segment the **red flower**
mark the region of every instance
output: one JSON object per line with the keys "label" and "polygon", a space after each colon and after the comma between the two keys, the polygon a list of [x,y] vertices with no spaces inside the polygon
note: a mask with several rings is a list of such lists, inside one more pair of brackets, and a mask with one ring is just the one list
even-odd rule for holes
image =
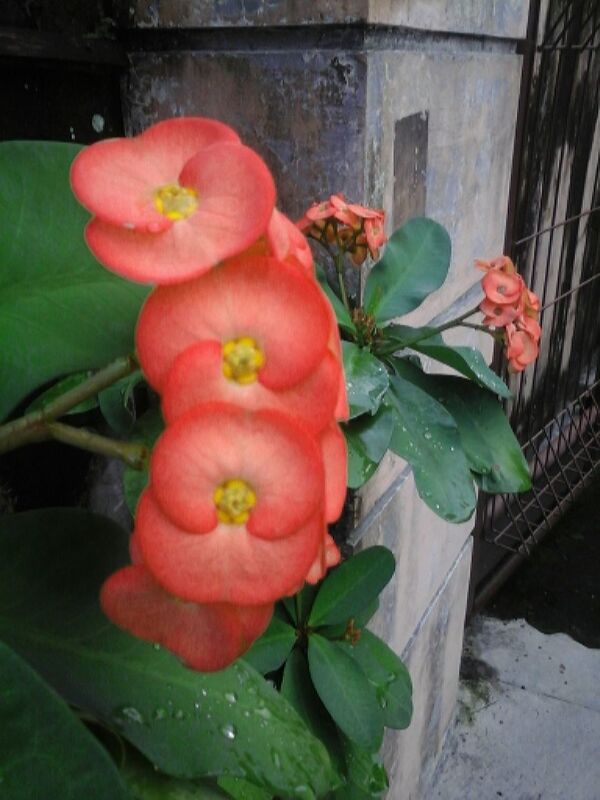
{"label": "red flower", "polygon": [[[249,411],[227,403],[208,403],[192,409],[167,427],[157,442],[152,453],[150,474],[153,495],[166,515],[180,528],[198,534],[204,534],[214,530],[219,523],[245,527],[251,536],[263,539],[279,539],[291,534],[323,508],[325,475],[321,453],[312,436],[289,416],[273,410]],[[239,536],[230,536],[232,548]]]}
{"label": "red flower", "polygon": [[244,605],[263,605],[293,593],[307,575],[323,541],[324,525],[322,514],[317,513],[289,536],[275,539],[264,539],[249,533],[247,526],[221,523],[208,533],[195,534],[178,527],[162,512],[150,489],[145,491],[137,509],[135,536],[145,563],[156,579],[169,592],[185,600],[201,603],[228,603]]}
{"label": "red flower", "polygon": [[[329,307],[318,285],[294,266],[265,257],[254,256],[230,260],[220,265],[198,279],[180,285],[160,287],[151,293],[139,317],[136,335],[136,342],[141,365],[148,380],[157,391],[162,391],[168,374],[178,355],[197,342],[215,342],[223,347],[231,378],[240,382],[256,380],[269,389],[276,390],[286,389],[306,379],[325,356],[330,329]],[[253,345],[238,345],[242,339],[252,341]]]}
{"label": "red flower", "polygon": [[524,370],[526,366],[534,362],[539,353],[539,348],[535,339],[525,329],[519,329],[513,324],[507,326],[505,331],[506,355],[509,361],[509,368],[514,372],[520,372]]}
{"label": "red flower", "polygon": [[482,287],[486,296],[489,301],[498,305],[512,305],[519,302],[525,288],[523,280],[520,275],[506,273],[500,270],[493,269],[488,271],[482,280]]}
{"label": "red flower", "polygon": [[161,284],[176,283],[198,276],[219,262],[244,250],[265,231],[274,206],[275,187],[267,167],[257,154],[240,143],[234,131],[218,122],[201,118],[177,118],[158,123],[135,138],[104,140],[86,148],[74,161],[71,174],[72,188],[81,203],[95,215],[86,230],[87,243],[94,254],[108,268],[132,280]]}
{"label": "red flower", "polygon": [[104,613],[116,624],[139,638],[159,644],[179,655],[189,667],[202,671],[214,671],[222,669],[244,653],[268,626],[273,610],[273,604],[238,606],[224,603],[202,604],[187,602],[169,593],[159,585],[142,564],[123,568],[109,577],[102,587],[100,600]]}

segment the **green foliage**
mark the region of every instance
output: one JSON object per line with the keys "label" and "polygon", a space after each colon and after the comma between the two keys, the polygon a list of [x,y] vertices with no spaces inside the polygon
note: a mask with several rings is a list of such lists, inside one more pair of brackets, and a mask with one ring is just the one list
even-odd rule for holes
{"label": "green foliage", "polygon": [[529,468],[503,409],[496,396],[466,380],[453,376],[425,374],[403,359],[395,359],[395,366],[405,378],[439,401],[452,415],[458,427],[461,444],[479,487],[490,493],[526,492],[532,486]]}
{"label": "green foliage", "polygon": [[391,386],[389,396],[398,419],[391,440],[391,449],[411,464],[417,489],[424,502],[441,517],[453,523],[468,520],[474,511],[476,499],[468,463],[461,446],[458,430],[454,419],[441,403],[422,389],[399,375],[390,378]]}
{"label": "green foliage", "polygon": [[274,671],[283,665],[296,641],[296,630],[291,626],[274,615],[268,628],[263,634],[244,655],[244,661],[252,665],[259,672],[264,674]]}
{"label": "green foliage", "polygon": [[394,426],[395,418],[392,409],[383,402],[373,416],[366,414],[356,418],[343,427],[346,439],[348,454],[348,473],[347,484],[349,488],[356,489],[363,485],[372,475],[388,449]]}
{"label": "green foliage", "polygon": [[384,796],[388,788],[388,780],[386,772],[380,758],[376,755],[358,746],[346,737],[342,737],[342,744],[347,782],[345,786],[334,795],[335,800],[378,800]]}
{"label": "green foliage", "polygon": [[314,627],[341,623],[355,617],[373,602],[391,579],[395,569],[395,561],[390,551],[383,546],[374,546],[360,552],[331,571],[322,582],[308,618],[309,626]]}
{"label": "green foliage", "polygon": [[108,624],[98,606],[97,595],[103,579],[127,560],[127,537],[117,525],[102,517],[75,509],[28,512],[4,518],[0,524],[0,636],[47,679],[67,700],[113,726],[164,772],[185,778],[229,774],[289,798],[306,798],[304,787],[319,797],[335,785],[335,775],[325,748],[309,731],[287,701],[248,665],[241,661],[218,673],[203,674],[185,668],[172,654],[133,638]]}
{"label": "green foliage", "polygon": [[408,221],[394,232],[387,242],[383,257],[370,271],[366,281],[364,305],[366,312],[374,317],[379,327],[384,326],[392,320],[417,308],[429,294],[439,288],[444,282],[450,265],[451,247],[450,239],[445,229],[433,220],[425,218],[415,218]]}
{"label": "green foliage", "polygon": [[62,375],[102,367],[115,358],[132,352],[134,324],[148,288],[122,280],[101,267],[90,254],[83,239],[83,231],[89,216],[75,200],[69,188],[68,175],[71,162],[80,147],[70,144],[45,142],[2,142],[0,146],[0,219],[0,387],[0,420],[6,417],[20,401],[36,388]]}
{"label": "green foliage", "polygon": [[134,399],[134,391],[137,385],[143,381],[141,370],[137,370],[133,373],[125,377],[98,394],[98,401],[102,415],[112,429],[120,436],[128,436],[132,431],[136,421],[136,411]]}
{"label": "green foliage", "polygon": [[218,779],[218,785],[227,792],[227,795],[235,800],[271,800],[271,793],[264,790],[242,779],[231,777],[222,777]]}
{"label": "green foliage", "polygon": [[373,751],[379,750],[383,734],[383,717],[374,690],[359,665],[340,645],[317,634],[309,636],[308,649],[308,658],[311,679],[323,704],[337,725],[347,737],[360,746]]}
{"label": "green foliage", "polygon": [[374,414],[379,407],[389,385],[389,376],[382,362],[367,350],[349,342],[342,342],[343,350],[344,368],[351,419],[365,413]]}
{"label": "green foliage", "polygon": [[502,397],[508,398],[512,395],[505,383],[487,365],[483,356],[480,351],[473,347],[453,346],[446,345],[439,334],[428,336],[429,328],[415,328],[397,325],[385,330],[386,337],[385,341],[398,342],[399,347],[409,346],[422,354],[447,365],[464,375],[472,381]]}
{"label": "green foliage", "polygon": [[[145,444],[150,450],[164,429],[164,423],[160,410],[156,408],[151,408],[137,420],[131,431],[129,439]],[[139,498],[148,483],[149,477],[148,465],[144,470],[137,470],[130,467],[125,467],[123,475],[123,483],[125,499],[130,512],[134,516]]]}
{"label": "green foliage", "polygon": [[120,772],[129,792],[128,800],[224,800],[230,796],[222,791],[210,781],[191,780],[171,777],[159,771],[146,759],[131,747],[124,746],[118,756]]}
{"label": "green foliage", "polygon": [[63,800],[80,800],[84,797],[90,800],[126,800],[127,794],[117,770],[107,753],[71,711],[65,702],[20,658],[0,642],[0,713],[1,795],[9,800],[30,800],[34,798],[59,798]]}
{"label": "green foliage", "polygon": [[363,630],[360,634],[358,641],[341,643],[360,666],[370,683],[374,686],[377,698],[382,709],[383,721],[388,728],[403,729],[409,726],[412,714],[412,685],[409,673],[401,660],[383,641],[368,630]]}

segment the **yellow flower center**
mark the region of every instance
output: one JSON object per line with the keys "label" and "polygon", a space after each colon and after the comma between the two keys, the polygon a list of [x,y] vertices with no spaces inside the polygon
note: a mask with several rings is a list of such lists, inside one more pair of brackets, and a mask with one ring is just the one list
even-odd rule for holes
{"label": "yellow flower center", "polygon": [[159,213],[174,221],[186,219],[192,215],[197,209],[198,205],[198,194],[196,190],[191,188],[182,187],[176,184],[168,184],[158,188],[154,194],[154,204]]}
{"label": "yellow flower center", "polygon": [[226,524],[243,524],[248,520],[251,509],[256,505],[256,495],[253,489],[243,479],[235,478],[223,482],[214,491],[213,498],[217,511],[219,521]]}
{"label": "yellow flower center", "polygon": [[245,336],[230,340],[224,343],[222,350],[223,358],[222,369],[225,377],[240,384],[249,384],[257,379],[258,372],[265,362],[265,355],[253,338]]}

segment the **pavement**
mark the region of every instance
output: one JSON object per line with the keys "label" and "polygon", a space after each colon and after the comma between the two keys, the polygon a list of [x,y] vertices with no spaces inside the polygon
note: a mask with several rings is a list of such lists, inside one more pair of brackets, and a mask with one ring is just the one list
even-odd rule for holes
{"label": "pavement", "polygon": [[484,616],[474,618],[466,632],[456,723],[450,728],[433,781],[422,800],[596,800],[600,800],[600,650],[588,648],[562,633],[545,635],[521,619],[506,621]]}

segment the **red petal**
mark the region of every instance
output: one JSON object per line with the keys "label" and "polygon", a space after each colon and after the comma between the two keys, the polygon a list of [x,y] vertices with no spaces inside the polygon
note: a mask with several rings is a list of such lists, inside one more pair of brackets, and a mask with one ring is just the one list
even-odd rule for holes
{"label": "red petal", "polygon": [[288,536],[311,517],[322,504],[324,479],[321,457],[312,437],[291,418],[277,411],[265,410],[253,412],[226,403],[211,403],[195,407],[167,427],[155,446],[151,462],[151,482],[154,494],[163,511],[177,526],[194,533],[205,533],[214,529],[218,523],[212,495],[219,485],[228,479],[243,479],[254,489],[257,499],[246,526],[252,535],[270,539]]}
{"label": "red petal", "polygon": [[202,671],[215,671],[225,667],[246,651],[251,644],[267,627],[273,612],[273,605],[238,606],[221,603],[204,605],[182,601],[164,590],[143,565],[125,567],[109,577],[102,587],[100,601],[105,614],[117,625],[138,637],[164,646],[178,655],[192,668]]}
{"label": "red petal", "polygon": [[273,409],[282,411],[301,421],[310,432],[317,432],[324,428],[332,418],[337,396],[340,367],[333,355],[327,352],[314,371],[303,381],[288,389],[275,391],[263,386],[259,380],[246,384],[240,384],[225,377],[222,368],[222,349],[219,342],[196,342],[176,358],[164,385],[162,407],[165,420],[170,423],[194,406],[211,401],[221,401],[237,404],[248,410]]}
{"label": "red petal", "polygon": [[325,470],[326,502],[326,522],[334,522],[339,518],[342,512],[347,490],[347,451],[345,438],[338,425],[333,423],[322,432],[320,438]]}
{"label": "red petal", "polygon": [[197,280],[182,285],[160,287],[150,295],[139,317],[136,338],[136,342],[141,365],[150,383],[160,392],[175,358],[195,342],[206,340],[224,342],[242,336],[249,336],[255,339],[265,354],[266,362],[260,373],[260,382],[272,389],[288,388],[306,378],[323,358],[329,333],[329,313],[327,304],[317,284],[300,273],[296,267],[263,256],[254,256],[231,260],[219,266]]}
{"label": "red petal", "polygon": [[149,225],[154,232],[169,228],[173,223],[157,211],[153,203],[153,192],[160,186],[177,183],[179,175],[185,163],[200,150],[218,142],[239,142],[239,137],[231,128],[217,121],[203,118],[186,117],[167,120],[153,126],[137,137],[103,140],[85,149],[74,160],[71,170],[71,185],[76,196],[85,207],[107,223],[147,230]]}
{"label": "red petal", "polygon": [[271,602],[291,592],[295,586],[302,583],[316,555],[323,536],[323,520],[320,512],[290,536],[275,540],[265,540],[253,536],[242,526],[219,525],[215,530],[204,535],[191,535],[172,524],[160,510],[150,491],[146,490],[140,501],[136,522],[136,537],[148,569],[167,590],[186,600],[210,603],[222,602],[253,605]]}

